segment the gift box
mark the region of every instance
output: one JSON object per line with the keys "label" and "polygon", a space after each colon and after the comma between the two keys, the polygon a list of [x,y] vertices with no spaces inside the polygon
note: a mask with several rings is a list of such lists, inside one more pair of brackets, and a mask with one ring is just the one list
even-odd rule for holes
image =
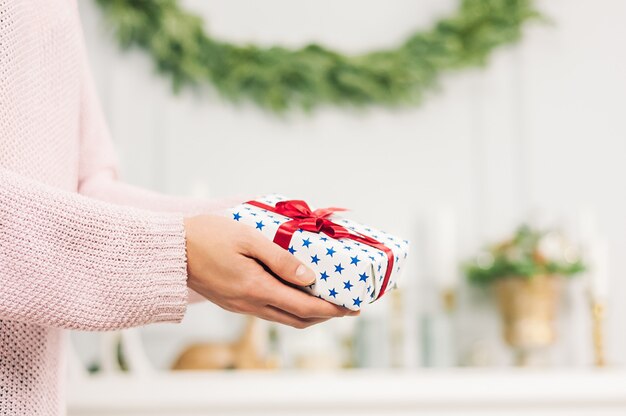
{"label": "gift box", "polygon": [[409,242],[373,228],[339,216],[337,213],[346,210],[338,208],[326,208],[314,210],[306,202],[299,200],[291,200],[279,195],[270,195],[238,205],[228,211],[232,219],[249,225],[288,251],[309,267],[316,273],[317,281],[302,290],[335,304],[340,305],[352,310],[359,310],[364,305],[373,302],[395,287],[408,254]]}

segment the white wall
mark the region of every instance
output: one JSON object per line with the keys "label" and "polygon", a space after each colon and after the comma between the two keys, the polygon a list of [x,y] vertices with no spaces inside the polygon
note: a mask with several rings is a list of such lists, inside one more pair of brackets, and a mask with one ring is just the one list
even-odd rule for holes
{"label": "white wall", "polygon": [[[600,227],[610,238],[612,281],[610,344],[613,361],[624,362],[626,341],[621,325],[626,312],[626,285],[619,277],[626,272],[626,263],[620,254],[626,250],[626,201],[622,185],[626,172],[626,127],[623,114],[626,97],[626,49],[622,44],[626,36],[626,1],[543,0],[538,3],[555,25],[536,24],[528,28],[522,45],[498,50],[487,67],[444,76],[440,91],[434,92],[422,107],[396,111],[378,108],[364,111],[322,109],[309,116],[294,114],[279,118],[247,105],[235,107],[209,94],[200,97],[188,92],[173,98],[167,80],[155,75],[152,65],[142,52],[119,53],[91,0],[81,3],[90,57],[108,119],[120,153],[124,177],[131,182],[170,193],[220,195],[277,192],[317,201],[318,205],[330,204],[354,208],[353,215],[401,235],[415,239],[417,220],[426,213],[450,206],[458,216],[460,255],[467,256],[488,238],[502,236],[531,211],[540,211],[561,219],[572,218],[582,206],[596,211]],[[351,53],[393,45],[417,27],[426,27],[438,16],[454,11],[457,2],[436,0],[357,1],[224,0],[184,1],[185,5],[204,15],[213,34],[232,40],[297,46],[314,40]],[[350,167],[337,166],[340,160],[351,160]],[[415,272],[403,277],[411,283]]]}

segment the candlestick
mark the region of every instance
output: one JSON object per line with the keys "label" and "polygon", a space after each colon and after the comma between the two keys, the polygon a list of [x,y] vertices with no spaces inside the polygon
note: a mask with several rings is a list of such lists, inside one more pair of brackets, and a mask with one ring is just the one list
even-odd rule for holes
{"label": "candlestick", "polygon": [[400,288],[391,293],[391,305],[390,334],[391,366],[395,368],[399,368],[403,367],[404,353],[404,341],[405,337],[404,330],[404,301],[403,297],[404,293]]}
{"label": "candlestick", "polygon": [[444,289],[441,293],[441,300],[443,308],[446,313],[452,313],[456,307],[457,300],[456,297],[456,292],[455,288],[448,287]]}
{"label": "candlestick", "polygon": [[591,325],[591,334],[595,366],[603,368],[606,364],[604,330],[605,306],[609,293],[609,253],[607,241],[598,234],[595,215],[589,210],[583,210],[579,215],[579,230],[583,251],[583,256],[587,269],[587,286],[590,302]]}
{"label": "candlestick", "polygon": [[597,367],[604,367],[606,364],[604,341],[604,335],[603,328],[605,312],[605,306],[601,303],[592,301],[591,304],[592,326],[592,339],[594,350],[594,362]]}

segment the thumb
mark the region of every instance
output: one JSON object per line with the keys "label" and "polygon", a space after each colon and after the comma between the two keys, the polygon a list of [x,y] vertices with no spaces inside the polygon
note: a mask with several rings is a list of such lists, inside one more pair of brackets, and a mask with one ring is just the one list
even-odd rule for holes
{"label": "thumb", "polygon": [[316,278],[315,273],[309,268],[303,264],[294,256],[273,242],[260,235],[255,235],[255,240],[252,244],[250,256],[257,259],[271,270],[275,274],[285,281],[301,286],[307,286],[315,282]]}

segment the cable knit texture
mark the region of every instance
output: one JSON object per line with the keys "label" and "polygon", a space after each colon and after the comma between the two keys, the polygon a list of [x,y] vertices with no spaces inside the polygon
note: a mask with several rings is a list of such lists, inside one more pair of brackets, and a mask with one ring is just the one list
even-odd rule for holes
{"label": "cable knit texture", "polygon": [[183,317],[187,301],[185,245],[182,212],[210,212],[223,205],[175,199],[140,190],[116,182],[115,157],[87,67],[76,0],[0,0],[0,415],[64,415],[63,388],[64,329],[110,330],[164,321],[177,322]]}

